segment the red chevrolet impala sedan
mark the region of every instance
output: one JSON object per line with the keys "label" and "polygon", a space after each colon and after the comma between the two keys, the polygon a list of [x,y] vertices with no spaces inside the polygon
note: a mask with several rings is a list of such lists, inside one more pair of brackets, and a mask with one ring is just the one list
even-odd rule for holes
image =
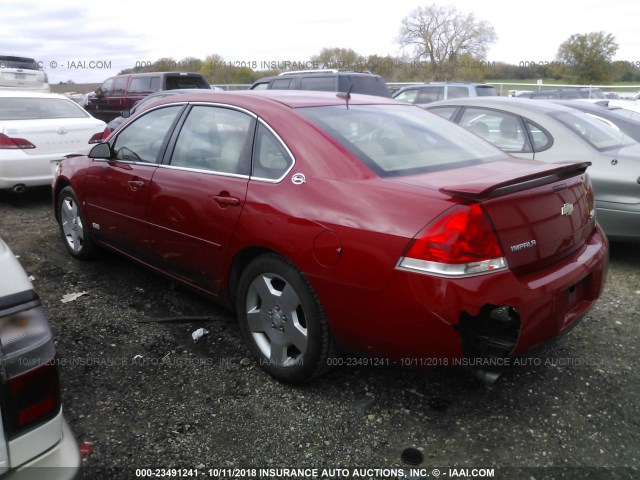
{"label": "red chevrolet impala sedan", "polygon": [[73,258],[88,259],[104,246],[203,292],[236,310],[244,340],[262,367],[281,381],[296,383],[314,378],[338,362],[338,352],[351,352],[419,365],[427,359],[507,359],[521,354],[567,330],[590,309],[602,290],[608,263],[608,244],[595,218],[593,194],[586,163],[550,164],[513,158],[461,128],[415,106],[383,98],[345,94],[285,91],[186,94],[169,98],[135,115],[88,155],[62,161],[53,184],[54,207],[64,243]]}

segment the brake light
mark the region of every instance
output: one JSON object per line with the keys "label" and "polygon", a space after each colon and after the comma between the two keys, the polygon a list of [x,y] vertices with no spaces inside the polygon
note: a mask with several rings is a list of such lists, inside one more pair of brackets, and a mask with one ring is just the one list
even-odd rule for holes
{"label": "brake light", "polygon": [[507,264],[491,224],[486,217],[482,208],[478,203],[469,205],[459,205],[449,210],[429,225],[413,241],[404,257],[398,262],[398,268],[424,273],[446,276],[466,276],[487,273],[508,268]]}
{"label": "brake light", "polygon": [[3,357],[2,374],[2,405],[4,424],[8,438],[14,438],[22,433],[55,417],[60,412],[61,402],[58,371],[52,334],[47,319],[38,299],[0,312],[0,343]]}
{"label": "brake light", "polygon": [[0,149],[30,149],[37,148],[31,142],[25,139],[19,138],[12,138],[0,133]]}
{"label": "brake light", "polygon": [[88,143],[90,144],[94,144],[99,143],[106,139],[110,134],[111,132],[109,128],[105,126],[105,128],[102,132],[94,134],[90,139]]}

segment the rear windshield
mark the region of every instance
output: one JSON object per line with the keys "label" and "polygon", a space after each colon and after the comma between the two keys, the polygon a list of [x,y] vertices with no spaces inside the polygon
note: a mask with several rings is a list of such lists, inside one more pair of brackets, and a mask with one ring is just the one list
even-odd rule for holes
{"label": "rear windshield", "polygon": [[182,89],[190,89],[194,88],[199,89],[210,89],[208,84],[203,77],[197,76],[167,76],[165,90]]}
{"label": "rear windshield", "polygon": [[38,64],[34,59],[25,57],[4,56],[0,56],[0,68],[7,68],[24,69],[39,70]]}
{"label": "rear windshield", "polygon": [[549,114],[568,127],[573,132],[586,142],[598,150],[602,151],[619,148],[636,142],[622,132],[617,131],[606,124],[590,117],[582,112],[555,112]]}
{"label": "rear windshield", "polygon": [[361,75],[356,74],[352,75],[340,75],[338,83],[338,91],[355,93],[371,95],[377,96],[390,97],[391,95],[386,84],[382,78],[377,76],[363,74]]}
{"label": "rear windshield", "polygon": [[59,99],[55,98],[24,98],[16,97],[14,98],[0,98],[0,120],[19,120],[42,119],[71,118],[86,118],[91,116],[74,102],[63,98]]}
{"label": "rear windshield", "polygon": [[344,146],[380,176],[408,175],[455,168],[502,159],[506,156],[503,152],[471,133],[458,126],[420,108],[410,105],[351,105],[347,106],[330,106],[298,108],[297,112],[315,124]]}

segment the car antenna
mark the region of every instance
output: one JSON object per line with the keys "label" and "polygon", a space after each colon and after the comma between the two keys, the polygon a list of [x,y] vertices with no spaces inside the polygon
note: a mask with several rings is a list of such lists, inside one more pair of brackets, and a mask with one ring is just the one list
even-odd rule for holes
{"label": "car antenna", "polygon": [[337,95],[340,98],[345,99],[347,110],[349,107],[349,101],[351,98],[351,91],[353,87],[353,83],[352,82],[347,92],[338,92]]}

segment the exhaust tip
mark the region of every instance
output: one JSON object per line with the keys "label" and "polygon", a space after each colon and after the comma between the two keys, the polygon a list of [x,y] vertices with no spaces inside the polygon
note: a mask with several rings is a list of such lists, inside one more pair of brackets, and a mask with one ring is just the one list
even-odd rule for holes
{"label": "exhaust tip", "polygon": [[486,385],[493,385],[499,378],[502,375],[503,371],[485,369],[476,367],[474,368],[469,368],[468,370],[472,376],[484,383]]}
{"label": "exhaust tip", "polygon": [[27,188],[26,185],[22,184],[17,184],[12,187],[12,192],[19,194],[23,193]]}

